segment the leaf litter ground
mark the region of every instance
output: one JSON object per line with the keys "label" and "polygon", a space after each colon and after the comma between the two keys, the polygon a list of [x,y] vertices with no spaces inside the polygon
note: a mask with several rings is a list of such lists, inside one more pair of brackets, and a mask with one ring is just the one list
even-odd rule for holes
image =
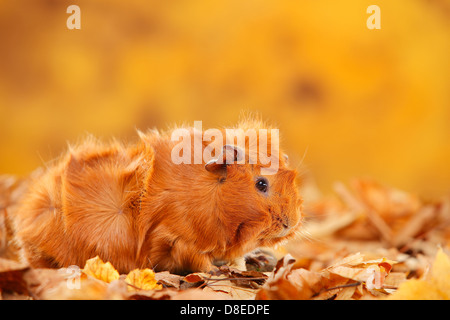
{"label": "leaf litter ground", "polygon": [[370,180],[358,179],[348,185],[336,183],[333,196],[323,197],[314,186],[309,185],[302,187],[305,198],[303,235],[275,249],[262,248],[245,256],[246,268],[229,265],[220,266],[214,273],[193,273],[186,275],[172,274],[166,271],[156,273],[150,269],[137,269],[125,274],[119,274],[112,264],[97,257],[88,260],[85,265],[58,269],[47,269],[33,268],[18,262],[14,246],[10,245],[11,232],[5,222],[5,213],[20,193],[20,185],[12,177],[0,177],[0,209],[4,212],[0,216],[0,298],[5,299],[148,299],[156,300],[185,299],[278,299],[324,300],[401,299],[450,299],[450,197],[445,197],[435,201],[426,201],[415,195]]}

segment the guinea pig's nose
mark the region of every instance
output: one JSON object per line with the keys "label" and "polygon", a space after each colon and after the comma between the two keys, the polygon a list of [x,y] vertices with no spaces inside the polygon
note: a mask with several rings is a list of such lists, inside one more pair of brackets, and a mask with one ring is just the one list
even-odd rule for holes
{"label": "guinea pig's nose", "polygon": [[284,231],[285,231],[289,230],[292,226],[292,224],[289,218],[287,217],[283,217],[281,221],[281,224],[284,229]]}
{"label": "guinea pig's nose", "polygon": [[280,230],[277,236],[279,237],[283,237],[290,233],[289,232],[291,228],[290,224],[287,218],[281,221],[281,226],[284,228]]}
{"label": "guinea pig's nose", "polygon": [[282,220],[282,226],[287,229],[291,228],[295,223],[295,221],[293,221],[292,217],[290,217],[287,213],[283,213]]}

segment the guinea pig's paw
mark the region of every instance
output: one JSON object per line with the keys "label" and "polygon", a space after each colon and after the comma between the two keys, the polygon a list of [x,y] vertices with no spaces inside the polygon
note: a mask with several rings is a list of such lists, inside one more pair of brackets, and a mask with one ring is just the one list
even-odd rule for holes
{"label": "guinea pig's paw", "polygon": [[245,255],[245,259],[246,267],[248,271],[271,272],[275,267],[277,262],[277,258],[270,252],[266,250],[257,249]]}
{"label": "guinea pig's paw", "polygon": [[220,267],[218,267],[214,265],[212,265],[210,269],[207,273],[211,274],[213,276],[217,276],[222,274],[222,273],[219,268]]}
{"label": "guinea pig's paw", "polygon": [[235,268],[242,271],[247,271],[246,262],[244,257],[240,257],[236,258],[232,261],[229,264],[230,267]]}
{"label": "guinea pig's paw", "polygon": [[241,271],[247,271],[246,266],[246,262],[244,257],[239,257],[232,260],[214,260],[213,263],[213,267],[220,271],[221,266],[229,267],[240,270]]}

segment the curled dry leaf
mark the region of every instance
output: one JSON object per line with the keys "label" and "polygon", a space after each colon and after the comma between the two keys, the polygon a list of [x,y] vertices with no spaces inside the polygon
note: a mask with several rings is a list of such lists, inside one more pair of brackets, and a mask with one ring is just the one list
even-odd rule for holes
{"label": "curled dry leaf", "polygon": [[109,283],[114,280],[119,279],[119,272],[114,268],[110,262],[105,263],[97,256],[91,259],[87,260],[85,266],[82,271],[86,274],[103,281]]}
{"label": "curled dry leaf", "polygon": [[162,285],[158,284],[153,271],[154,270],[148,269],[139,270],[141,269],[136,269],[128,273],[126,277],[125,282],[131,285],[128,289],[131,291],[136,289],[149,290],[158,289],[162,289]]}
{"label": "curled dry leaf", "polygon": [[180,282],[182,277],[179,275],[172,274],[167,271],[162,271],[164,272],[159,272],[155,274],[155,278],[159,284],[160,284],[164,287],[170,287],[178,289],[180,288]]}
{"label": "curled dry leaf", "polygon": [[[386,280],[395,262],[384,258],[373,260],[365,260],[364,254],[356,253],[339,260],[329,267],[319,272],[314,272],[301,268],[292,270],[295,261],[292,256],[288,255],[279,261],[275,270],[261,290],[256,295],[256,299],[343,299],[358,298],[364,294],[363,290],[366,289],[375,296],[378,296],[379,292],[373,292],[373,290],[381,290],[385,288]],[[357,297],[357,286],[363,285],[359,292]],[[396,277],[396,282],[392,281],[391,284],[399,282],[400,278]]]}
{"label": "curled dry leaf", "polygon": [[305,300],[313,298],[322,289],[323,285],[324,277],[320,274],[303,269],[298,269],[292,270],[295,260],[289,253],[286,256],[279,260],[273,272],[269,277],[267,281],[261,289],[256,293],[256,299],[265,300]]}
{"label": "curled dry leaf", "polygon": [[234,268],[226,266],[220,266],[219,270],[221,274],[228,278],[231,282],[237,286],[242,287],[246,287],[255,289],[259,287],[264,284],[268,277],[265,273],[254,270],[244,271]]}
{"label": "curled dry leaf", "polygon": [[357,253],[346,258],[331,267],[327,268],[327,272],[333,273],[342,277],[364,283],[367,289],[371,290],[374,289],[382,289],[384,284],[385,278],[387,277],[393,266],[396,262],[383,258],[375,260],[364,261],[364,256],[359,253]]}
{"label": "curled dry leaf", "polygon": [[185,282],[190,283],[195,283],[204,282],[204,278],[206,277],[207,279],[209,276],[208,274],[196,273],[192,273],[187,275],[183,278],[184,283]]}

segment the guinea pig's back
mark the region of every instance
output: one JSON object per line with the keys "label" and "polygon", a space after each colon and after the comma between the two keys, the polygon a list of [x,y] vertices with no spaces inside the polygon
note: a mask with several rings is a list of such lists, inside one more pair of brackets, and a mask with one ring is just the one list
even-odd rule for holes
{"label": "guinea pig's back", "polygon": [[132,269],[135,263],[136,245],[135,217],[138,213],[139,198],[145,176],[149,171],[146,165],[152,162],[142,159],[147,155],[132,148],[127,149],[117,142],[109,145],[95,144],[88,140],[72,150],[58,163],[47,170],[32,182],[15,215],[15,227],[24,258],[33,266],[50,267],[62,267],[74,264],[83,266],[86,260],[98,255],[103,259],[112,262],[119,271]]}

